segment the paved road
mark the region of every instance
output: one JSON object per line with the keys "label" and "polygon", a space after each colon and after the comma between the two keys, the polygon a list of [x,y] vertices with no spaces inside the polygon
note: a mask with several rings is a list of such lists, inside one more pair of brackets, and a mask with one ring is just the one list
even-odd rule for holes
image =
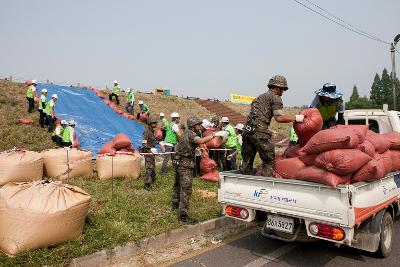
{"label": "paved road", "polygon": [[390,257],[383,259],[375,257],[374,254],[343,246],[339,248],[333,246],[332,243],[321,241],[309,243],[288,243],[263,237],[259,232],[256,232],[216,248],[172,265],[178,267],[201,267],[226,266],[231,267],[244,266],[248,267],[265,266],[331,266],[335,267],[354,266],[372,266],[376,267],[381,266],[400,266],[400,219],[395,224],[395,243]]}

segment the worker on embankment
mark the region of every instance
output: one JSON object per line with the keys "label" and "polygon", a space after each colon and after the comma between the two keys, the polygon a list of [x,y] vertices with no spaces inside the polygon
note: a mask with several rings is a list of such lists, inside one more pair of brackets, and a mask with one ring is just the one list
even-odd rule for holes
{"label": "worker on embankment", "polygon": [[55,111],[56,101],[57,103],[58,98],[57,94],[53,94],[51,99],[46,103],[45,112],[46,116],[46,120],[48,124],[48,132],[52,132],[54,128],[54,124],[56,120]]}
{"label": "worker on embankment", "polygon": [[32,80],[31,83],[31,85],[29,85],[27,91],[26,96],[28,103],[28,112],[31,113],[32,113],[34,108],[34,102],[36,97],[37,99],[37,94],[36,90],[37,86],[37,82],[36,80]]}
{"label": "worker on embankment", "polygon": [[127,93],[127,98],[125,106],[125,108],[128,113],[133,115],[134,113],[134,94],[132,89],[130,88],[128,88],[126,89]]}
{"label": "worker on embankment", "polygon": [[119,100],[118,95],[120,91],[120,87],[118,83],[118,81],[114,80],[114,82],[112,83],[114,83],[111,94],[109,94],[109,100],[112,101],[112,99],[114,96],[116,100],[116,104],[119,105]]}
{"label": "worker on embankment", "polygon": [[64,130],[62,140],[62,146],[65,147],[69,147],[73,146],[73,145],[76,140],[76,133],[75,131],[76,123],[74,120],[70,120],[67,127]]}
{"label": "worker on embankment", "polygon": [[39,113],[39,123],[42,129],[43,128],[45,127],[45,121],[46,115],[44,111],[46,106],[47,98],[47,90],[48,89],[45,88],[41,89],[41,95],[39,99],[38,109]]}
{"label": "worker on embankment", "polygon": [[[329,128],[338,124],[345,124],[344,115],[345,108],[345,104],[343,100],[343,94],[336,91],[336,85],[329,83],[325,83],[322,88],[314,92],[316,95],[312,102],[310,106],[312,108],[316,108],[319,110],[323,120],[323,129]],[[338,114],[338,120],[336,120],[336,114]]]}
{"label": "worker on embankment", "polygon": [[143,102],[145,101],[140,100],[138,103],[139,107],[139,111],[137,115],[137,118],[139,121],[141,114],[147,114],[147,116],[149,115],[149,111],[148,106]]}
{"label": "worker on embankment", "polygon": [[65,129],[68,125],[67,121],[62,119],[59,125],[57,125],[52,134],[52,138],[53,142],[54,142],[60,147],[64,146],[62,144],[63,134]]}
{"label": "worker on embankment", "polygon": [[271,139],[271,131],[268,129],[273,117],[278,123],[303,122],[304,118],[304,115],[285,115],[283,111],[283,105],[281,97],[283,93],[288,90],[287,82],[285,76],[277,75],[271,78],[268,83],[269,90],[267,92],[260,95],[251,103],[251,107],[243,133],[242,158],[243,158],[241,170],[242,170],[243,174],[254,174],[253,164],[257,151],[262,159],[263,176],[271,176],[273,171],[275,155],[274,146]]}
{"label": "worker on embankment", "polygon": [[144,188],[149,191],[156,180],[155,165],[155,155],[151,155],[157,153],[157,149],[155,147],[157,144],[157,140],[154,133],[158,123],[158,119],[156,115],[151,115],[147,120],[147,127],[143,134],[142,147],[141,152],[150,154],[145,155],[145,167]]}
{"label": "worker on embankment", "polygon": [[172,208],[174,210],[178,209],[179,212],[178,219],[183,222],[188,223],[196,223],[197,221],[188,216],[189,203],[192,191],[193,171],[194,165],[195,167],[194,158],[195,152],[198,145],[203,144],[211,140],[216,136],[224,136],[226,132],[216,132],[209,136],[201,138],[196,134],[200,130],[201,120],[195,117],[189,117],[187,121],[187,128],[183,134],[182,138],[179,141],[177,148],[177,155],[178,159],[177,172],[173,189]]}

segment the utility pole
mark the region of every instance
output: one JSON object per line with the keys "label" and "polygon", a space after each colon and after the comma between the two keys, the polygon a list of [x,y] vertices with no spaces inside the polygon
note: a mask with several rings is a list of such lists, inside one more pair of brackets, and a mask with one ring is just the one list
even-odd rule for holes
{"label": "utility pole", "polygon": [[400,34],[399,34],[394,38],[394,42],[392,44],[391,42],[391,47],[390,52],[391,50],[392,71],[391,75],[392,81],[392,86],[393,104],[393,110],[396,110],[396,80],[395,61],[395,54],[396,50],[395,47],[397,43],[400,39]]}

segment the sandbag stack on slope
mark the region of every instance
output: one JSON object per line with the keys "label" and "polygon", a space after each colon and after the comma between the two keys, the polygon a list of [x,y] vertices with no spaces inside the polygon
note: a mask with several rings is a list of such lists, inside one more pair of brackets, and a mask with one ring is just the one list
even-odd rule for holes
{"label": "sandbag stack on slope", "polygon": [[122,153],[118,152],[114,155],[99,155],[96,160],[96,166],[98,175],[101,180],[106,180],[119,177],[130,178],[137,178],[140,176],[141,156],[137,151],[133,153]]}
{"label": "sandbag stack on slope", "polygon": [[284,159],[277,160],[275,164],[275,172],[277,176],[289,179],[294,179],[317,182],[336,187],[339,184],[344,184],[365,181],[373,181],[381,178],[391,171],[395,171],[400,169],[400,133],[394,132],[383,134],[378,134],[368,130],[368,126],[364,125],[339,125],[329,129],[319,131],[309,138],[308,142],[302,146],[298,145],[288,148],[284,154]]}
{"label": "sandbag stack on slope", "polygon": [[0,250],[9,255],[14,255],[20,252],[32,250],[50,245],[59,243],[77,238],[81,235],[86,217],[88,212],[91,196],[80,188],[59,182],[45,181],[40,182],[18,183],[9,183],[0,189]]}
{"label": "sandbag stack on slope", "polygon": [[21,150],[11,150],[0,153],[0,186],[1,186],[9,182],[24,182],[36,180],[41,180],[43,176],[43,158],[40,153],[35,152],[31,151]]}
{"label": "sandbag stack on slope", "polygon": [[85,177],[89,177],[93,175],[92,156],[90,151],[83,150],[79,150],[75,148],[70,149],[68,148],[64,148],[60,149],[52,149],[46,150],[41,153],[44,160],[44,168],[45,176],[49,178],[65,179],[84,176]]}
{"label": "sandbag stack on slope", "polygon": [[100,149],[99,154],[102,154],[115,155],[117,151],[124,152],[135,152],[135,150],[132,145],[129,136],[123,133],[118,133],[114,138],[114,139],[108,142]]}

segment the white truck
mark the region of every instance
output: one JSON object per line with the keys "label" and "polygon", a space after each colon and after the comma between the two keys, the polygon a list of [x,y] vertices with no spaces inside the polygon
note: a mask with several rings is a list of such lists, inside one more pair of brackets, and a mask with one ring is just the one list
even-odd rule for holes
{"label": "white truck", "polygon": [[[247,222],[257,221],[264,236],[287,241],[303,241],[311,239],[321,239],[349,246],[367,251],[374,252],[383,257],[387,257],[391,252],[394,236],[394,228],[393,221],[400,213],[400,172],[393,172],[381,179],[373,182],[363,182],[347,185],[340,185],[336,188],[321,184],[297,180],[283,179],[246,175],[241,174],[237,171],[221,172],[218,193],[218,201],[223,204],[225,214],[230,217]],[[371,130],[382,133],[392,131],[400,131],[400,112],[394,111],[388,111],[385,107],[381,110],[350,110],[345,112],[345,118],[346,124],[368,124]]]}

